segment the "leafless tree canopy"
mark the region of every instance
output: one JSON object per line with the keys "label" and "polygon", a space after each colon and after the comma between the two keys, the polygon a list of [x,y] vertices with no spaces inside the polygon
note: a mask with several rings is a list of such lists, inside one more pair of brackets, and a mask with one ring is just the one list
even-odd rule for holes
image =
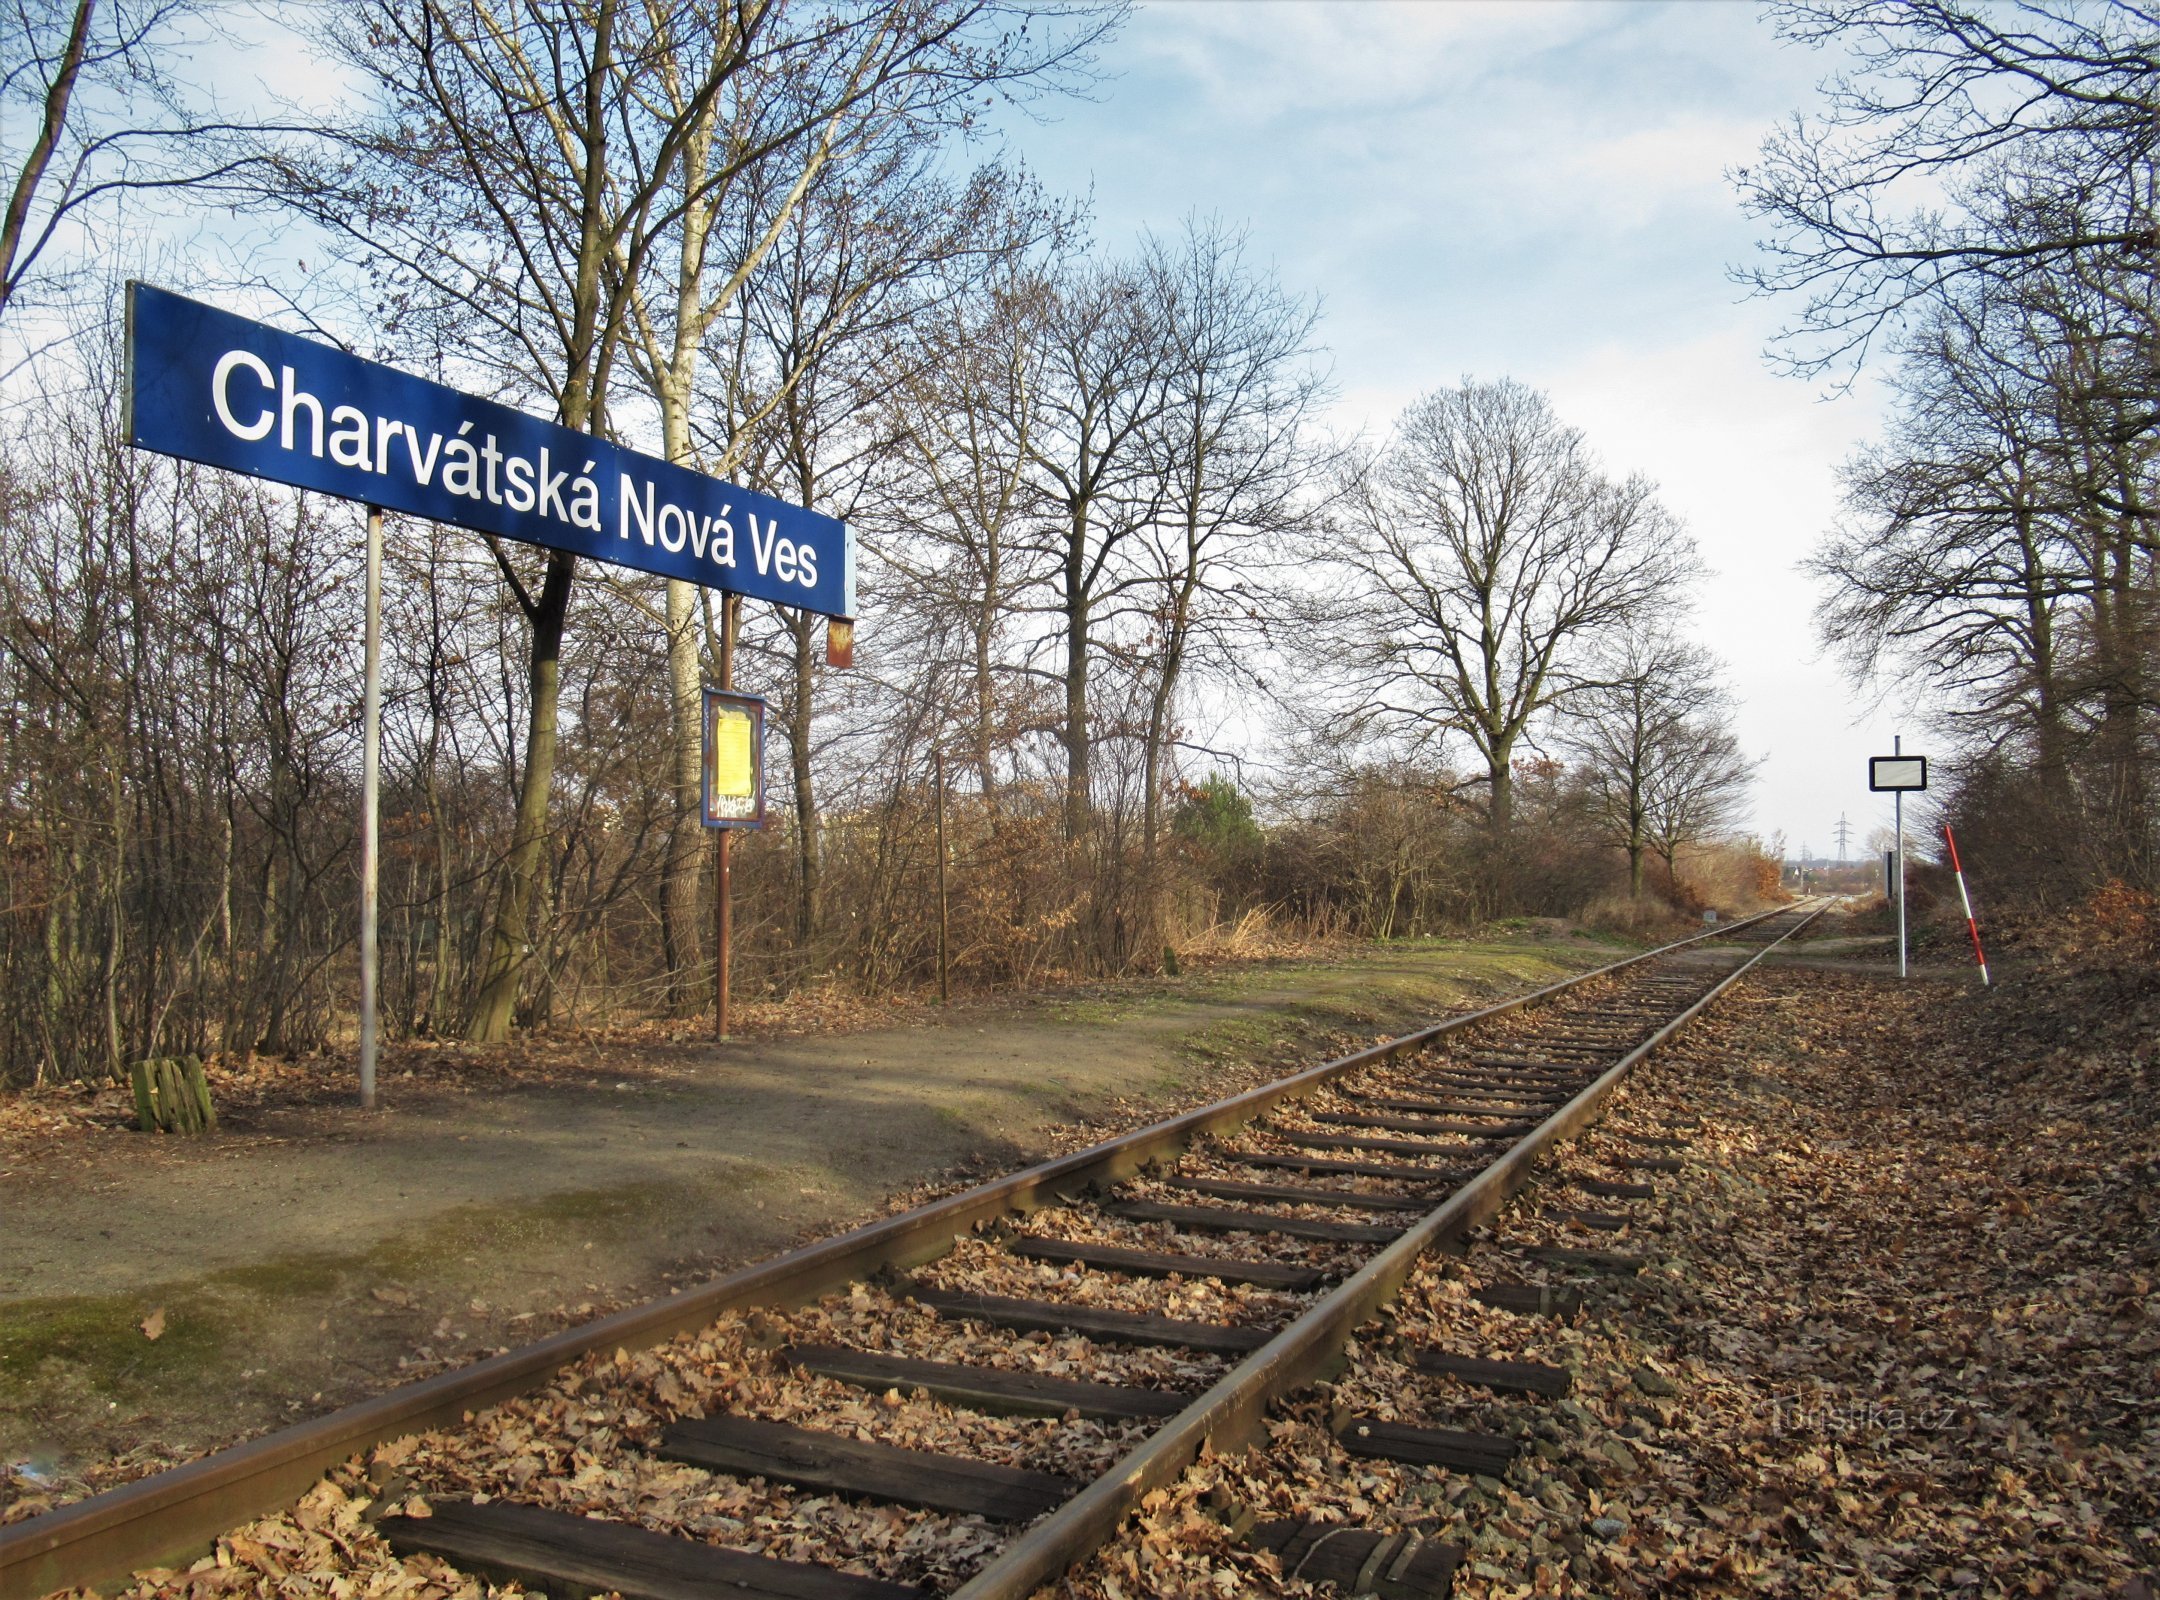
{"label": "leafless tree canopy", "polygon": [[1341,585],[1334,619],[1348,645],[1339,672],[1351,721],[1364,726],[1399,726],[1422,740],[1454,735],[1468,741],[1484,768],[1487,816],[1496,835],[1510,827],[1515,754],[1539,719],[1596,684],[1598,647],[1680,601],[1694,573],[1692,545],[1641,477],[1616,480],[1601,470],[1582,435],[1558,419],[1544,395],[1505,379],[1437,391],[1410,407],[1391,438],[1342,487]]}
{"label": "leafless tree canopy", "polygon": [[1831,85],[1828,112],[1774,138],[1742,189],[1779,230],[1759,284],[1803,296],[1794,348],[1816,365],[1878,353],[1891,361],[1898,407],[1884,438],[1847,465],[1845,515],[1812,562],[1825,587],[1818,622],[1862,686],[1924,688],[1961,757],[1948,807],[2001,889],[2054,900],[2115,876],[2149,887],[2153,868],[2155,420],[2160,416],[2154,290],[2156,135],[2160,135],[2160,18],[2134,5],[1973,8],[1926,4],[1788,7],[1789,31],[1857,48],[1859,71]]}
{"label": "leafless tree canopy", "polygon": [[[1676,645],[1638,661],[1626,643],[1678,612],[1693,555],[1648,483],[1607,473],[1540,395],[1507,381],[1436,392],[1376,448],[1330,439],[1319,287],[1282,284],[1234,222],[1199,213],[1111,242],[981,127],[985,107],[1084,89],[1121,8],[1056,0],[374,0],[304,13],[351,99],[307,117],[226,114],[161,76],[172,37],[216,19],[174,3],[19,8],[1,86],[11,205],[0,247],[0,331],[19,355],[0,430],[0,1083],[108,1074],[153,1053],[341,1055],[351,1038],[359,721],[359,508],[132,452],[121,437],[117,280],[132,271],[848,520],[863,549],[856,666],[827,667],[823,620],[399,517],[388,526],[382,924],[384,1026],[393,1035],[498,1039],[514,1029],[685,1020],[711,996],[709,840],[697,820],[699,690],[725,674],[769,701],[771,827],[735,847],[736,995],[768,1005],[835,986],[868,996],[923,982],[935,960],[936,764],[945,770],[954,972],[969,987],[1160,968],[1264,933],[1399,936],[1506,911],[1572,913],[1629,885],[1628,856],[1658,855],[1673,900],[1728,891],[1706,844],[1732,814],[1691,772],[1736,773],[1707,663]],[[269,230],[289,271],[151,243],[161,187]],[[1668,698],[1690,737],[1628,742],[1627,685]],[[1640,813],[1623,836],[1605,803],[1631,760]]]}
{"label": "leafless tree canopy", "polygon": [[287,128],[277,121],[232,121],[203,85],[187,81],[178,68],[193,47],[218,38],[222,19],[213,0],[10,0],[0,25],[0,222],[0,320],[29,309],[49,314],[83,283],[96,284],[95,262],[126,239],[131,221],[147,220],[159,199],[175,194],[238,205],[255,200],[267,161],[261,135]]}
{"label": "leafless tree canopy", "polygon": [[[1558,728],[1559,745],[1581,761],[1590,817],[1605,839],[1627,854],[1631,896],[1643,896],[1645,853],[1655,851],[1672,875],[1680,847],[1709,838],[1737,821],[1754,765],[1742,754],[1729,730],[1730,698],[1718,682],[1719,664],[1711,654],[1670,629],[1670,618],[1656,618],[1608,643],[1595,666],[1595,681],[1574,696]],[[1706,752],[1724,757],[1722,765],[1702,760]]]}
{"label": "leafless tree canopy", "polygon": [[1924,318],[1939,300],[2083,270],[2150,272],[2157,248],[2154,159],[2160,104],[2160,27],[2146,7],[2119,3],[1960,4],[1950,0],[1795,0],[1774,9],[1786,37],[1846,52],[1854,66],[1827,81],[1820,110],[1796,116],[1764,142],[1760,161],[1733,174],[1745,202],[1770,230],[1761,262],[1741,270],[1744,282],[1800,301],[1785,355],[1805,371],[1857,364],[1911,313]]}

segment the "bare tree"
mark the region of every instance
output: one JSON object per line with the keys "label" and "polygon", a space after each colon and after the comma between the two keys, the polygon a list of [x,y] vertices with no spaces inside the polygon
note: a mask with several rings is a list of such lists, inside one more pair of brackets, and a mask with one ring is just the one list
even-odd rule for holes
{"label": "bare tree", "polygon": [[1903,402],[1884,441],[1854,457],[1845,470],[1845,516],[1808,564],[1825,584],[1817,615],[1823,640],[1841,653],[1857,682],[1878,681],[1886,670],[1917,674],[1942,696],[1949,713],[2007,728],[2009,718],[2036,732],[2040,762],[2061,771],[2067,713],[2059,642],[2062,614],[2074,585],[2056,517],[2060,476],[2051,469],[2045,398],[1985,350],[1986,331],[1946,315],[1925,341],[1914,341],[1898,379]]}
{"label": "bare tree", "polygon": [[[2093,262],[2149,275],[2160,245],[2155,229],[2159,191],[2160,17],[2137,4],[1985,6],[1953,0],[1792,0],[1775,8],[1781,33],[1792,40],[1851,51],[1856,69],[1830,79],[1822,113],[1797,116],[1765,142],[1759,162],[1732,174],[1745,204],[1771,228],[1765,262],[1738,275],[1759,290],[1803,297],[1787,354],[1805,372],[1859,364],[1886,327],[1977,279],[2016,283]],[[2006,232],[1995,200],[2009,194],[2021,224]]]}
{"label": "bare tree", "polygon": [[0,479],[0,823],[10,842],[0,873],[0,1077],[109,1075],[158,1047],[293,1050],[319,1045],[331,1024],[333,995],[323,976],[327,916],[348,859],[349,831],[318,822],[353,749],[350,723],[308,708],[350,702],[351,576],[314,554],[326,538],[321,502],[132,451],[121,426],[121,351],[110,320],[74,340],[29,429],[11,437]]}
{"label": "bare tree", "polygon": [[1801,371],[1853,370],[1878,351],[1898,360],[1899,409],[1885,438],[1848,468],[1845,519],[1812,563],[1827,585],[1817,621],[1862,684],[1892,663],[1936,692],[1944,721],[1963,746],[1961,832],[1972,822],[2015,851],[2035,893],[2051,896],[2074,840],[2092,874],[2150,881],[2155,853],[2153,730],[2160,670],[2155,579],[2155,458],[2160,449],[2160,319],[2153,274],[2160,241],[2160,15],[2145,5],[1824,0],[1779,8],[1787,36],[1849,52],[1854,68],[1825,85],[1825,107],[1773,135],[1758,166],[1736,176],[1746,203],[1772,226],[1763,264],[1742,275],[1759,288],[1800,299],[1783,351]]}
{"label": "bare tree", "polygon": [[[734,399],[756,419],[732,418],[723,426],[746,441],[746,464],[759,488],[852,522],[883,466],[888,443],[875,426],[921,354],[907,335],[915,323],[932,319],[1007,250],[1025,250],[1055,219],[1038,204],[1029,185],[1000,168],[986,168],[956,187],[934,171],[940,152],[922,141],[890,145],[879,163],[864,161],[811,190],[745,292],[739,308],[759,381],[741,385]],[[820,817],[813,759],[822,659],[821,619],[794,608],[774,607],[770,645],[781,667],[773,709],[788,746],[796,863],[795,941],[807,950],[819,930],[821,895]]]}
{"label": "bare tree", "polygon": [[1060,737],[1065,759],[1065,823],[1067,840],[1078,844],[1087,834],[1093,804],[1090,687],[1099,647],[1096,635],[1103,607],[1130,586],[1133,577],[1124,560],[1126,543],[1155,519],[1164,492],[1155,449],[1176,368],[1165,308],[1153,296],[1145,273],[1130,265],[1087,265],[1051,284],[1043,334],[1047,351],[1030,455],[1041,498],[1046,503],[1045,544],[1056,560],[1054,609],[1061,626],[1063,717]]}
{"label": "bare tree", "polygon": [[0,182],[6,189],[0,214],[0,319],[5,317],[34,277],[61,278],[84,267],[96,253],[80,248],[75,236],[112,224],[116,205],[178,191],[242,201],[258,193],[253,177],[265,161],[258,136],[276,124],[229,121],[200,91],[182,82],[172,65],[212,32],[212,6],[203,0],[12,0],[0,30]]}
{"label": "bare tree", "polygon": [[1143,256],[1155,299],[1166,308],[1171,369],[1159,434],[1162,505],[1137,548],[1143,578],[1133,589],[1144,630],[1133,654],[1145,691],[1145,724],[1142,733],[1142,880],[1159,907],[1164,883],[1159,868],[1165,764],[1174,732],[1177,701],[1195,657],[1207,651],[1223,666],[1235,666],[1238,638],[1254,641],[1255,585],[1265,581],[1263,548],[1286,540],[1304,507],[1301,502],[1316,469],[1308,431],[1326,388],[1314,350],[1317,303],[1290,294],[1246,258],[1246,238],[1217,221],[1194,218],[1176,241],[1148,240]]}
{"label": "bare tree", "polygon": [[1660,741],[1645,789],[1647,834],[1652,848],[1665,866],[1668,883],[1677,885],[1676,862],[1679,851],[1730,830],[1742,817],[1757,763],[1747,757],[1725,719],[1727,709],[1716,706],[1710,712],[1675,725]]}
{"label": "bare tree", "polygon": [[1561,423],[1544,396],[1511,379],[1438,391],[1411,405],[1388,441],[1342,486],[1339,528],[1323,547],[1340,574],[1328,651],[1355,726],[1406,733],[1415,746],[1456,734],[1469,740],[1485,770],[1487,828],[1496,839],[1510,831],[1515,754],[1535,721],[1596,681],[1595,647],[1677,601],[1696,568],[1692,544],[1643,478],[1612,480],[1599,471],[1580,432]]}
{"label": "bare tree", "polygon": [[[738,0],[722,7],[573,0],[375,0],[338,14],[329,37],[374,84],[381,110],[360,132],[332,136],[347,160],[326,170],[294,166],[309,215],[350,239],[396,286],[391,304],[406,327],[430,318],[437,343],[463,363],[494,372],[513,395],[536,384],[567,427],[612,432],[609,402],[632,337],[663,413],[664,449],[689,451],[686,403],[706,335],[815,179],[852,147],[910,118],[957,120],[959,100],[1023,62],[1065,61],[1116,14],[1099,8],[957,0],[821,6]],[[563,634],[576,568],[571,556],[551,554],[535,581],[498,545],[502,576],[531,627],[531,714],[516,826],[471,1022],[474,1038],[500,1038],[509,1026],[525,966],[554,768]],[[695,736],[685,708],[698,674],[682,591],[669,612],[679,815],[670,881],[676,902],[693,881],[682,830],[683,753]],[[751,245],[717,265],[707,255],[721,219],[741,221]],[[1080,43],[1000,28],[1015,17],[1047,25],[1076,16]],[[663,293],[654,281],[673,246],[673,274]]]}
{"label": "bare tree", "polygon": [[1285,538],[1300,514],[1315,463],[1305,434],[1326,391],[1314,350],[1317,304],[1289,293],[1245,258],[1246,237],[1216,221],[1193,220],[1176,243],[1149,240],[1145,260],[1156,298],[1167,308],[1172,367],[1161,425],[1163,502],[1143,554],[1151,677],[1145,741],[1146,815],[1142,838],[1151,860],[1159,831],[1161,769],[1175,698],[1194,645],[1247,618],[1237,590],[1254,580],[1260,543]]}
{"label": "bare tree", "polygon": [[892,596],[921,617],[926,654],[949,661],[958,680],[956,713],[984,803],[995,819],[1005,756],[1021,733],[1039,719],[1028,706],[1031,679],[1008,646],[1026,596],[1050,581],[1052,553],[1027,534],[1039,505],[1031,470],[1048,356],[1042,325],[1048,296],[1038,260],[1018,250],[974,293],[951,298],[912,332],[916,348],[902,363],[906,376],[891,398],[885,430],[892,442],[879,506],[866,520],[866,539],[895,582]]}
{"label": "bare tree", "polygon": [[[970,193],[939,230],[927,230],[923,219],[947,189],[934,170],[944,146],[965,132],[988,96],[1019,100],[1088,82],[1093,49],[1123,15],[1115,1],[1035,3],[1025,0],[913,0],[830,9],[767,3],[743,13],[764,39],[720,96],[705,96],[713,39],[696,7],[669,18],[661,72],[640,67],[685,133],[673,211],[666,221],[675,267],[665,284],[626,283],[635,310],[632,364],[658,405],[664,455],[722,475],[736,473],[765,419],[785,406],[834,327],[855,319],[855,303],[937,259],[928,231],[950,239],[968,226]],[[695,438],[701,379],[747,375],[741,359],[707,365],[715,337],[776,248],[801,261],[805,208],[815,206],[820,240],[845,232],[857,248],[826,265],[840,275],[821,287],[823,326],[762,352],[793,364],[759,371],[748,389],[723,394],[714,410],[723,424]],[[703,670],[694,586],[670,581],[666,593],[677,805],[663,895],[670,963],[678,990],[697,949],[697,821]],[[901,200],[915,208],[904,228],[880,234]],[[806,614],[793,622],[806,659],[813,622]],[[926,252],[918,262],[902,263],[910,242]],[[804,858],[805,883],[815,886],[815,858]]]}
{"label": "bare tree", "polygon": [[1845,520],[1810,563],[1826,584],[1817,622],[1858,682],[1877,681],[1887,667],[1934,690],[1947,723],[1972,750],[2008,745],[2029,762],[2037,798],[2064,818],[2063,829],[2098,842],[2112,872],[2137,873],[2148,847],[2146,725],[2154,708],[2151,603],[2156,450],[2149,382],[2155,336],[2149,286],[2097,281],[2083,268],[2010,284],[1979,279],[1937,304],[1925,327],[1901,340],[1897,410],[1884,439],[1847,467]]}
{"label": "bare tree", "polygon": [[1561,743],[1582,763],[1594,821],[1607,840],[1627,854],[1631,897],[1642,898],[1645,857],[1651,841],[1653,806],[1670,782],[1668,767],[1688,749],[1687,727],[1721,708],[1724,697],[1716,682],[1718,663],[1709,652],[1660,627],[1627,632],[1597,668],[1597,682],[1572,698],[1560,725]]}
{"label": "bare tree", "polygon": [[[496,371],[513,397],[536,386],[566,428],[606,433],[608,398],[630,308],[623,289],[646,272],[690,128],[686,119],[653,120],[642,82],[626,78],[623,64],[651,58],[653,13],[618,0],[549,0],[502,11],[490,0],[381,0],[337,14],[328,39],[371,82],[379,100],[375,117],[333,137],[341,161],[291,164],[292,199],[318,222],[349,239],[379,273],[398,279],[398,310],[465,363]],[[515,823],[468,1027],[474,1040],[507,1035],[533,943],[530,927],[547,841],[557,746],[563,639],[576,572],[574,556],[551,551],[532,580],[500,542],[490,540],[504,581],[529,629],[528,723]],[[749,58],[763,13],[745,0],[723,15],[695,104],[709,103]]]}

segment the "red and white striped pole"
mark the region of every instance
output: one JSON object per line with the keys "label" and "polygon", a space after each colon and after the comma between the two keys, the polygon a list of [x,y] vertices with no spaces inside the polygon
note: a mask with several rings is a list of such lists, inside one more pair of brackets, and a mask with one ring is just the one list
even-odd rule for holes
{"label": "red and white striped pole", "polygon": [[1944,831],[1965,914],[1983,985],[1988,986],[1990,982],[1987,964],[1971,906],[1952,830],[1945,824]]}

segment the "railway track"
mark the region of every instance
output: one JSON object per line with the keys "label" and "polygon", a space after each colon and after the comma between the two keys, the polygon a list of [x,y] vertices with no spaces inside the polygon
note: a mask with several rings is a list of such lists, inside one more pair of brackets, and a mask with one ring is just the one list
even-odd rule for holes
{"label": "railway track", "polygon": [[[200,1554],[222,1532],[289,1502],[339,1461],[426,1429],[446,1429],[432,1450],[377,1449],[379,1537],[400,1555],[426,1553],[474,1574],[560,1594],[772,1596],[790,1600],[1019,1599],[1079,1563],[1206,1449],[1229,1452],[1255,1439],[1271,1405],[1322,1377],[1428,1250],[1455,1244],[1509,1201],[1547,1149],[1587,1127],[1628,1072],[1765,953],[1819,913],[1808,905],[1769,913],[1418,1032],[643,1306],[0,1531],[0,1600],[112,1580],[143,1565]],[[1240,1530],[1290,1571],[1392,1595],[1444,1594],[1461,1551],[1411,1532],[1288,1519]],[[1346,1414],[1335,1430],[1348,1453],[1497,1475],[1515,1448],[1509,1438]],[[1436,1348],[1415,1353],[1421,1370],[1526,1397],[1565,1390],[1559,1370]],[[1599,1205],[1647,1193],[1636,1181],[1583,1182],[1580,1226],[1618,1225]],[[1548,1286],[1487,1284],[1488,1303],[1525,1312],[1555,1309]],[[1621,1161],[1651,1177],[1677,1160],[1654,1136]],[[1551,1259],[1597,1270],[1596,1252],[1557,1250]]]}

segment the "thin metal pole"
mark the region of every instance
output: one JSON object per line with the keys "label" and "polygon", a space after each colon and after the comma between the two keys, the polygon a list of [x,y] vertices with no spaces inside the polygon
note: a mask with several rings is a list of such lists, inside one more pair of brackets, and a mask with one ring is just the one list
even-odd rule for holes
{"label": "thin metal pole", "polygon": [[[717,829],[715,883],[715,986],[714,1039],[725,1043],[729,1037],[731,970],[731,861],[733,828]],[[723,596],[719,668],[720,689],[732,692],[734,656],[739,613],[737,596],[731,593]]]}
{"label": "thin metal pole", "polygon": [[[1902,979],[1908,975],[1907,951],[1905,844],[1902,823],[1902,790],[1898,790],[1895,795],[1896,864],[1896,902],[1898,937],[1898,975]],[[1893,754],[1901,754],[1902,744],[1901,736],[1894,736]]]}
{"label": "thin metal pole", "polygon": [[941,1005],[949,1003],[949,927],[947,881],[946,791],[942,751],[933,751],[935,787],[938,909],[938,984]]}
{"label": "thin metal pole", "polygon": [[366,518],[361,869],[359,1062],[361,1107],[365,1110],[375,1109],[378,1036],[378,849],[380,794],[381,704],[380,621],[383,511],[369,505]]}

